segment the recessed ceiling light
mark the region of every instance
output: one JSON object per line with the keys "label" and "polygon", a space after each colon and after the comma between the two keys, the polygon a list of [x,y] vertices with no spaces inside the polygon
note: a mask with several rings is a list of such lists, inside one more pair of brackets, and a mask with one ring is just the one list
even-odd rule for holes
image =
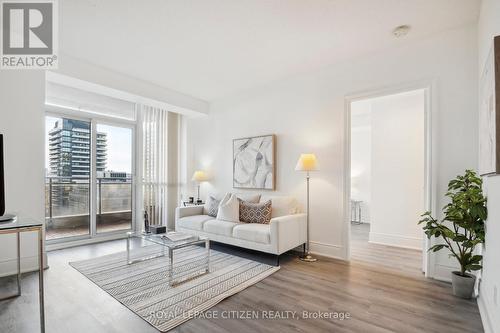
{"label": "recessed ceiling light", "polygon": [[400,38],[406,36],[409,32],[411,28],[409,25],[402,25],[395,28],[392,33],[396,38]]}

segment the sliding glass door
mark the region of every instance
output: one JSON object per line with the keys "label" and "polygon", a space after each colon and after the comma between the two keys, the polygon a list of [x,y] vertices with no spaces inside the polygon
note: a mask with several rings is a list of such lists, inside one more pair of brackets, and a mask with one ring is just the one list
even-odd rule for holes
{"label": "sliding glass door", "polygon": [[132,212],[133,196],[132,171],[133,163],[132,156],[133,152],[132,147],[133,135],[131,128],[121,127],[104,124],[97,124],[96,147],[96,186],[97,190],[96,201],[96,229],[97,233],[101,233],[112,232],[131,229],[132,225]]}
{"label": "sliding glass door", "polygon": [[45,184],[46,202],[46,236],[47,240],[72,237],[86,236],[90,235],[90,200],[91,122],[59,117],[52,117],[46,116],[46,180]]}
{"label": "sliding glass door", "polygon": [[56,116],[46,116],[46,237],[48,241],[62,241],[91,238],[114,233],[121,234],[133,228],[134,190],[133,182],[134,164],[134,125],[100,121],[92,119],[75,119],[74,117]]}

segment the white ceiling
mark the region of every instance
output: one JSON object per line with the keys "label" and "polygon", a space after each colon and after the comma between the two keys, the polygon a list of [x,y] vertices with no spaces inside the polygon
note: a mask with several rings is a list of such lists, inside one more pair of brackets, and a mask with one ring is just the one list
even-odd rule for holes
{"label": "white ceiling", "polygon": [[[245,89],[381,49],[423,38],[431,34],[477,21],[480,0],[151,0],[147,1],[129,0],[73,0],[59,1],[60,21],[60,48],[63,53],[124,74],[210,101],[227,96]],[[412,26],[410,34],[403,39],[395,39],[391,34],[392,28],[406,23]]]}

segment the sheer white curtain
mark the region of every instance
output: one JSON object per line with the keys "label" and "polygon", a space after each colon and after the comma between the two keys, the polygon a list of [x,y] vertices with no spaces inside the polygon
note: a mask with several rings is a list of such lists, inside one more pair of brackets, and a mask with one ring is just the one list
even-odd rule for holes
{"label": "sheer white curtain", "polygon": [[168,161],[168,112],[162,109],[145,105],[141,105],[142,130],[143,174],[142,184],[143,188],[144,208],[148,213],[151,224],[167,225]]}

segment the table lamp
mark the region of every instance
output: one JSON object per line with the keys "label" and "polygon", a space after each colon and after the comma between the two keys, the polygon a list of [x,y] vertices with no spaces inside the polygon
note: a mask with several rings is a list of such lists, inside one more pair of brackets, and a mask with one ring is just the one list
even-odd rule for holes
{"label": "table lamp", "polygon": [[195,171],[192,177],[192,180],[196,182],[197,182],[197,202],[200,202],[200,184],[203,182],[207,181],[208,178],[205,172],[200,170],[196,170],[198,171]]}
{"label": "table lamp", "polygon": [[307,240],[304,252],[300,258],[300,260],[308,262],[314,262],[318,260],[310,255],[309,235],[310,233],[309,222],[309,186],[310,174],[309,176],[310,171],[314,171],[318,170],[317,162],[315,154],[309,153],[305,154],[301,154],[299,159],[295,168],[296,171],[306,171],[307,195],[306,213],[307,227]]}

